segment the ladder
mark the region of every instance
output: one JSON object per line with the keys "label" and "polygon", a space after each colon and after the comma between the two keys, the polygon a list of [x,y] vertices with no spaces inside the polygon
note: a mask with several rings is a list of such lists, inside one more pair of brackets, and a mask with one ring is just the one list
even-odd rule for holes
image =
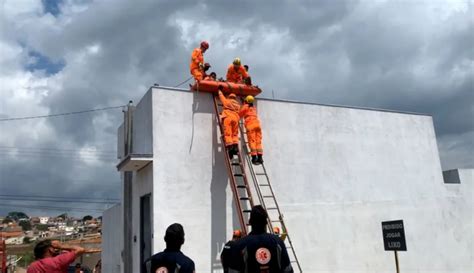
{"label": "ladder", "polygon": [[223,125],[220,118],[220,112],[222,105],[217,95],[214,95],[214,103],[215,117],[219,128],[220,136],[224,154],[226,167],[228,172],[230,183],[237,211],[242,233],[244,235],[248,234],[249,221],[251,209],[254,205],[252,196],[245,170],[244,161],[241,155],[240,148],[237,154],[237,158],[229,159],[227,146],[225,146]]}
{"label": "ladder", "polygon": [[248,141],[246,131],[242,121],[239,124],[242,138],[244,141],[243,149],[246,155],[245,157],[247,164],[253,183],[256,192],[260,203],[267,212],[269,217],[268,224],[269,232],[273,234],[273,227],[279,226],[282,233],[281,235],[286,237],[284,241],[293,268],[298,268],[300,273],[302,270],[300,264],[297,258],[295,250],[289,234],[288,233],[280,208],[277,201],[267,172],[264,163],[260,165],[253,165],[251,161],[251,157],[248,145]]}

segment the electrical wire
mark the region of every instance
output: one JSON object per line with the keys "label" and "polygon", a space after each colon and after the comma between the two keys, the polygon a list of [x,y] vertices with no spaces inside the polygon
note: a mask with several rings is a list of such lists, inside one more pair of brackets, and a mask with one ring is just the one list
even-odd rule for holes
{"label": "electrical wire", "polygon": [[113,201],[120,201],[120,199],[114,198],[87,198],[75,197],[55,196],[34,195],[25,195],[7,194],[0,194],[0,197],[7,197],[26,198],[35,198],[50,199],[54,199],[58,200],[62,199],[69,200],[86,200],[90,201],[94,200],[107,201],[115,202]]}
{"label": "electrical wire", "polygon": [[0,203],[0,207],[9,208],[25,208],[47,210],[68,211],[77,211],[88,212],[92,211],[101,212],[105,211],[108,208],[103,209],[91,208],[93,209],[88,208],[74,207],[62,207],[46,206],[20,205]]}
{"label": "electrical wire", "polygon": [[189,81],[189,80],[193,78],[193,76],[190,77],[184,81],[179,84],[173,87],[178,87]]}
{"label": "electrical wire", "polygon": [[44,199],[25,198],[5,197],[0,197],[0,200],[12,201],[31,202],[47,202],[66,203],[77,203],[96,204],[117,204],[117,202],[109,201],[95,201],[75,200],[64,200]]}
{"label": "electrical wire", "polygon": [[52,117],[63,116],[79,114],[88,113],[98,111],[103,111],[125,107],[127,105],[121,105],[119,106],[115,106],[100,108],[79,111],[62,113],[46,115],[31,116],[23,117],[6,118],[0,119],[0,122],[11,121],[25,120],[32,119],[47,118]]}

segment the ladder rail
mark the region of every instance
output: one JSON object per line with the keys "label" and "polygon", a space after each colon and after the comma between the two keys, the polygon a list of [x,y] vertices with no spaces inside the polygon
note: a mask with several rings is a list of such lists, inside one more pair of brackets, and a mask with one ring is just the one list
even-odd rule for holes
{"label": "ladder rail", "polygon": [[[300,272],[302,272],[302,270],[289,234],[287,232],[287,228],[285,223],[272,186],[267,172],[264,163],[260,165],[263,171],[260,175],[264,175],[268,187],[271,193],[272,198],[279,217],[278,221],[273,221],[269,218],[267,223],[270,230],[273,234],[273,222],[280,222],[282,228],[286,233],[286,239],[288,242],[294,258],[295,260],[291,262],[295,262]],[[246,139],[246,131],[244,127],[242,122],[238,125],[240,126],[242,137],[244,140],[244,150],[246,155],[246,159],[256,192],[261,205],[268,211],[267,206],[264,195],[262,193],[261,187],[254,168],[251,162],[249,154],[248,142]]]}

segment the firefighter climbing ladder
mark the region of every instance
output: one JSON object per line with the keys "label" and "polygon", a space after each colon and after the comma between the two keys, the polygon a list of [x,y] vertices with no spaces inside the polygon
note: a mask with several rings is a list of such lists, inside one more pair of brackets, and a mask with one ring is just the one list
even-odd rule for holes
{"label": "firefighter climbing ladder", "polygon": [[302,270],[299,262],[289,234],[288,234],[286,226],[272,187],[264,164],[258,165],[253,165],[251,162],[251,158],[248,145],[248,141],[245,129],[241,121],[240,124],[240,130],[242,138],[244,141],[243,149],[245,154],[246,161],[254,186],[256,192],[261,205],[266,209],[269,217],[268,226],[269,230],[273,233],[273,227],[278,226],[281,228],[282,235],[287,237],[284,242],[288,252],[292,266],[296,271],[296,266],[301,273]]}
{"label": "firefighter climbing ladder", "polygon": [[[229,159],[227,147],[224,151],[225,162],[228,172],[231,186],[237,210],[242,233],[246,236],[248,228],[250,212],[254,204],[251,192],[247,178],[240,150],[237,155],[237,159]],[[216,121],[219,127],[222,146],[225,147],[224,142],[224,134],[223,125],[219,116],[220,110],[222,106],[217,95],[214,95],[214,106]]]}

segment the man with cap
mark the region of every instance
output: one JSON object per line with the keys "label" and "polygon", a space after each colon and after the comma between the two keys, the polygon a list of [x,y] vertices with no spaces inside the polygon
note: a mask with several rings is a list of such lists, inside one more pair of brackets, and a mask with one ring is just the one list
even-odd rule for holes
{"label": "man with cap", "polygon": [[289,257],[284,242],[276,235],[267,233],[266,229],[268,221],[268,216],[266,211],[260,204],[252,208],[249,221],[252,228],[252,231],[246,236],[236,242],[237,253],[234,259],[238,262],[229,272],[241,272],[264,273],[294,273],[293,269],[290,263]]}
{"label": "man with cap", "polygon": [[228,273],[230,268],[235,262],[232,258],[235,244],[236,240],[240,239],[242,236],[242,234],[240,230],[234,230],[232,240],[228,241],[224,246],[220,256],[222,265],[224,272],[224,273]]}
{"label": "man with cap", "polygon": [[180,251],[181,247],[184,243],[184,230],[181,224],[177,223],[174,223],[167,228],[164,239],[166,243],[166,247],[164,251],[161,252],[154,255],[150,258],[151,262],[151,273],[191,273],[195,272],[195,267],[194,263],[190,258],[186,256]]}

